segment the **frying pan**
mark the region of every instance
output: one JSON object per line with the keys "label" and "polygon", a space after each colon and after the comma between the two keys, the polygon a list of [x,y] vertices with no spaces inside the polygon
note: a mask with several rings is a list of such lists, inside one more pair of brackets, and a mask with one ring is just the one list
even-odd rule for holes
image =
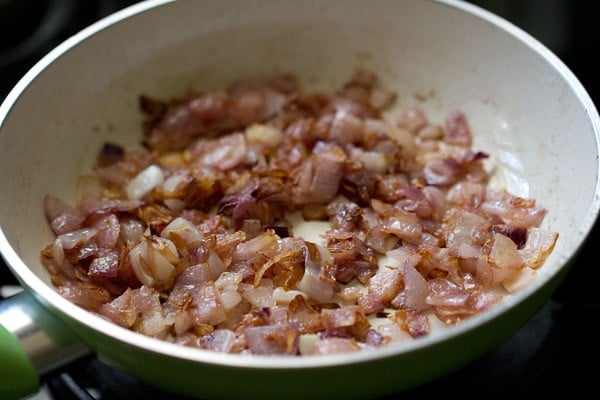
{"label": "frying pan", "polygon": [[[599,120],[597,110],[580,82],[559,59],[535,39],[504,20],[471,4],[453,0],[357,1],[276,0],[184,1],[152,0],[133,5],[98,22],[65,41],[39,61],[14,87],[0,108],[0,251],[25,291],[0,305],[0,397],[17,397],[36,390],[39,375],[90,350],[109,363],[159,387],[178,393],[208,398],[372,398],[401,390],[438,377],[476,358],[509,337],[543,305],[572,266],[597,217],[599,209]],[[310,90],[330,90],[339,86],[359,67],[376,71],[383,86],[397,91],[396,109],[420,106],[431,120],[441,120],[450,110],[461,109],[468,117],[475,138],[474,148],[488,152],[496,163],[492,184],[502,186],[519,196],[535,198],[549,211],[541,227],[560,233],[555,249],[529,285],[490,310],[451,327],[435,329],[427,337],[374,351],[314,357],[264,357],[223,354],[179,346],[130,332],[72,304],[57,293],[39,259],[40,250],[54,238],[43,215],[42,198],[49,193],[67,200],[73,199],[75,177],[90,170],[98,148],[108,140],[132,149],[140,144],[142,116],[136,102],[140,94],[167,99],[192,90],[203,91],[221,88],[240,78],[284,72],[297,75],[302,85]]]}

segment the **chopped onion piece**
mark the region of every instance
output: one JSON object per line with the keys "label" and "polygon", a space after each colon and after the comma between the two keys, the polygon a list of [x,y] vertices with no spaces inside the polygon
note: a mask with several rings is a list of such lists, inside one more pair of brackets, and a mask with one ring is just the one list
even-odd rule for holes
{"label": "chopped onion piece", "polygon": [[279,304],[286,304],[291,302],[295,297],[299,295],[299,296],[306,297],[303,292],[295,290],[287,290],[287,291],[280,287],[277,287],[273,292],[273,299]]}
{"label": "chopped onion piece", "polygon": [[271,147],[275,147],[281,142],[283,135],[281,131],[277,128],[271,125],[259,124],[252,124],[245,130],[246,140],[250,143],[261,143]]}
{"label": "chopped onion piece", "polygon": [[163,184],[164,180],[164,175],[159,166],[151,165],[139,173],[137,176],[127,183],[126,190],[128,199],[133,200],[139,200],[155,188]]}

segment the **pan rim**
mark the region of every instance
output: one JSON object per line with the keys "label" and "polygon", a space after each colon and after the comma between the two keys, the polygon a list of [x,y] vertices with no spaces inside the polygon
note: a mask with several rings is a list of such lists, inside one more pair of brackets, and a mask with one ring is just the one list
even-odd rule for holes
{"label": "pan rim", "polygon": [[[0,250],[8,265],[25,288],[53,309],[91,330],[118,342],[146,351],[187,361],[233,367],[275,369],[290,369],[319,368],[366,362],[413,353],[463,335],[496,319],[532,296],[567,267],[589,235],[600,211],[600,163],[596,164],[594,197],[589,209],[569,247],[555,262],[551,273],[538,276],[535,281],[494,308],[439,333],[415,340],[409,343],[394,345],[372,351],[310,357],[265,357],[218,353],[200,349],[192,351],[186,347],[147,337],[116,325],[82,309],[65,299],[32,272],[11,246],[2,228],[0,226]],[[600,146],[600,118],[597,110],[589,95],[577,78],[563,62],[539,41],[511,23],[477,6],[458,0],[429,0],[455,9],[486,21],[510,35],[527,46],[546,62],[551,65],[573,91],[587,113],[595,134],[596,154]],[[133,5],[106,17],[84,29],[59,45],[45,56],[29,70],[10,92],[0,107],[0,128],[12,107],[34,79],[57,59],[87,38],[119,22],[141,13],[170,3],[175,0],[149,0]]]}

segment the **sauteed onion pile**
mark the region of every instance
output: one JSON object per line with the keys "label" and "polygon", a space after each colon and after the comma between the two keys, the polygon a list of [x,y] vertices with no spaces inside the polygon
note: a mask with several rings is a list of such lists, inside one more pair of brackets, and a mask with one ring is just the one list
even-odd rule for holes
{"label": "sauteed onion pile", "polygon": [[147,116],[143,149],[127,150],[115,143],[104,144],[90,173],[78,179],[73,205],[50,194],[44,198],[45,213],[56,238],[40,253],[59,293],[74,303],[121,326],[158,339],[214,351],[263,355],[313,355],[372,349],[428,335],[435,321],[451,325],[488,309],[529,282],[553,248],[559,234],[539,228],[547,210],[532,200],[489,186],[488,153],[472,150],[472,134],[465,114],[451,110],[444,121],[430,121],[420,109],[412,107],[392,117],[382,112],[395,101],[395,93],[380,88],[373,73],[361,69],[335,93],[305,93],[291,75],[236,82],[225,91],[196,93],[166,102],[141,96],[140,107]]}

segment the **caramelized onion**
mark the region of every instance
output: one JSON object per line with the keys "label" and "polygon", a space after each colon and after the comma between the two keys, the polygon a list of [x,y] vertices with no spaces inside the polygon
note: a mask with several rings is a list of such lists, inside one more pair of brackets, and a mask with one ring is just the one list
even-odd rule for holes
{"label": "caramelized onion", "polygon": [[[148,117],[144,150],[131,150],[109,142],[98,153],[92,172],[79,178],[73,206],[49,194],[43,200],[44,215],[56,237],[41,252],[41,260],[61,296],[127,329],[155,338],[205,350],[258,355],[310,356],[379,348],[430,334],[434,317],[446,324],[455,324],[489,309],[502,300],[502,290],[511,294],[528,284],[553,250],[559,234],[540,227],[547,210],[533,200],[486,186],[490,178],[482,162],[490,155],[470,148],[474,138],[465,115],[458,110],[448,114],[445,121],[429,121],[422,109],[411,108],[390,119],[386,109],[396,95],[378,86],[375,74],[361,69],[338,92],[313,94],[303,92],[290,75],[240,81],[225,90],[191,95],[167,102],[141,96],[140,105]],[[320,236],[302,224],[324,224]]]}

